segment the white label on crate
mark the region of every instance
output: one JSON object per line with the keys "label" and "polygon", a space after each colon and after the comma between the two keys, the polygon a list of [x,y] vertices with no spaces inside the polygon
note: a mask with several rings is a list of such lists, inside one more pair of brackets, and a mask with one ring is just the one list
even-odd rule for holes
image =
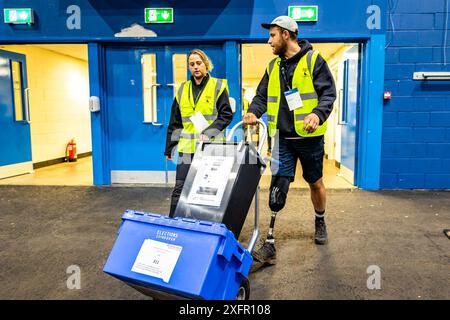
{"label": "white label on crate", "polygon": [[187,202],[190,204],[204,205],[218,207],[220,206],[223,196],[234,162],[234,157],[218,156],[203,156],[189,194]]}
{"label": "white label on crate", "polygon": [[164,282],[168,283],[183,247],[156,241],[147,238],[143,244],[135,261],[131,271],[151,276],[162,279]]}

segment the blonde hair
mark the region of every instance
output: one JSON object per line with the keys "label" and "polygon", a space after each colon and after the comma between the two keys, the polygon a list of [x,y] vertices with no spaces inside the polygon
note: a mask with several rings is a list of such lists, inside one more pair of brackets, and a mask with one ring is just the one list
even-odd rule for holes
{"label": "blonde hair", "polygon": [[188,54],[187,58],[187,62],[189,65],[189,60],[190,56],[194,54],[199,56],[201,60],[202,60],[206,67],[207,71],[211,71],[213,68],[213,63],[205,53],[205,52],[199,49],[194,49]]}

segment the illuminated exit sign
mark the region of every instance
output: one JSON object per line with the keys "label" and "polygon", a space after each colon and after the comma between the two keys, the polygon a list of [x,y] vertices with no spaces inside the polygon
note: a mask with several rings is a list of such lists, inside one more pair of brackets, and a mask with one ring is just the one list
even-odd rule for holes
{"label": "illuminated exit sign", "polygon": [[30,8],[7,8],[9,9],[4,9],[4,21],[5,23],[14,24],[29,24],[34,23],[33,10]]}
{"label": "illuminated exit sign", "polygon": [[145,23],[173,23],[173,8],[146,8],[145,11]]}
{"label": "illuminated exit sign", "polygon": [[296,21],[304,22],[313,21],[318,21],[318,6],[289,6],[288,9],[289,17],[290,17]]}

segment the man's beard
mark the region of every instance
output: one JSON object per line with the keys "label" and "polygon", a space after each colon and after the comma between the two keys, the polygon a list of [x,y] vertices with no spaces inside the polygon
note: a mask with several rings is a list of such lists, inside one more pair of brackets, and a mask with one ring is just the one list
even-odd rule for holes
{"label": "man's beard", "polygon": [[284,54],[287,50],[287,41],[286,43],[283,39],[280,45],[280,47],[276,48],[275,47],[274,54],[277,55],[284,55]]}

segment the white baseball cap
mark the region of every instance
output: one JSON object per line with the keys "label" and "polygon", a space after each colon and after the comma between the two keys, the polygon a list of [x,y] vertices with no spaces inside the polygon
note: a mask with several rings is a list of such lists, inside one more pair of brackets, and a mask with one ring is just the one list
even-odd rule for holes
{"label": "white baseball cap", "polygon": [[298,26],[295,20],[294,20],[288,16],[278,16],[270,23],[265,23],[261,24],[262,27],[266,29],[270,29],[270,27],[274,26],[278,26],[292,32],[297,33],[298,33]]}

